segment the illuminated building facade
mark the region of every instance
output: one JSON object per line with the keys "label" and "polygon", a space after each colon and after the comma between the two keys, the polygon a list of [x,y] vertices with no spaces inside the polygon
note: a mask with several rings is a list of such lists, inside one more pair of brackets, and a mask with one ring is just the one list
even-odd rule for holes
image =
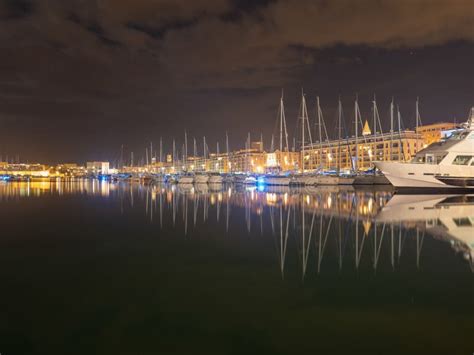
{"label": "illuminated building facade", "polygon": [[109,174],[109,162],[88,162],[87,161],[86,166],[87,173],[94,174]]}
{"label": "illuminated building facade", "polygon": [[28,176],[35,177],[47,177],[51,174],[49,170],[45,165],[39,164],[2,164],[0,167],[0,175]]}
{"label": "illuminated building facade", "polygon": [[276,171],[289,171],[294,170],[300,165],[300,161],[301,155],[299,152],[292,152],[275,150],[277,151],[270,153],[266,153],[266,169],[269,171],[275,170]]}
{"label": "illuminated building facade", "polygon": [[310,146],[305,147],[304,164],[304,170],[335,170],[339,168],[341,170],[365,170],[369,169],[373,166],[372,161],[409,161],[424,145],[421,135],[411,130],[406,130],[401,132],[369,134],[365,128],[365,133],[357,139],[357,146],[355,137],[351,137],[346,139],[326,141],[321,143],[317,142]]}
{"label": "illuminated building facade", "polygon": [[427,146],[433,143],[438,142],[442,139],[446,137],[446,133],[456,129],[457,125],[454,123],[450,123],[442,122],[443,123],[438,123],[427,125],[419,126],[416,130],[416,132],[420,133],[423,140],[424,146]]}

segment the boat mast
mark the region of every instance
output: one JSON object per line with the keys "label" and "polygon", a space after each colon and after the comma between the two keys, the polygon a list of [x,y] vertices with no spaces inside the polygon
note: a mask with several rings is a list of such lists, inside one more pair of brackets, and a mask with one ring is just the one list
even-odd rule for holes
{"label": "boat mast", "polygon": [[354,169],[357,174],[358,171],[358,110],[359,112],[358,103],[358,98],[356,94],[354,111],[355,117],[355,158]]}
{"label": "boat mast", "polygon": [[317,107],[318,125],[319,141],[319,145],[320,165],[320,169],[321,171],[323,166],[322,159],[323,156],[322,151],[322,138],[321,119],[321,110],[320,105],[319,96],[317,96]]}
{"label": "boat mast", "polygon": [[184,151],[183,158],[184,156],[184,166],[186,171],[187,171],[188,153],[188,149],[187,134],[186,129],[184,133],[185,138]]}
{"label": "boat mast", "polygon": [[150,142],[150,163],[154,162],[153,161],[153,144],[151,140]]}
{"label": "boat mast", "polygon": [[419,99],[417,96],[416,103],[416,131],[415,129],[416,137],[416,148],[415,153],[417,153],[419,149],[419,132],[418,134],[419,129],[419,125],[421,125],[421,119],[419,111]]}
{"label": "boat mast", "polygon": [[397,160],[401,161],[401,157],[400,154],[403,154],[403,160],[405,160],[405,156],[403,150],[403,143],[401,133],[401,116],[398,104],[397,107],[397,113],[398,123],[399,141],[399,155],[398,153],[399,159]]}
{"label": "boat mast", "polygon": [[283,108],[283,91],[282,89],[282,94],[280,100],[280,121],[280,154],[283,150],[283,121],[284,117]]}
{"label": "boat mast", "polygon": [[373,138],[373,156],[375,158],[370,161],[378,159],[377,158],[377,141],[376,143],[377,137],[377,129],[376,110],[376,100],[375,95],[374,93],[373,106],[373,131],[374,129]]}
{"label": "boat mast", "polygon": [[202,166],[202,170],[204,171],[205,170],[206,162],[206,138],[207,137],[203,136],[203,165],[205,166]]}
{"label": "boat mast", "polygon": [[393,145],[394,127],[394,100],[392,96],[392,100],[390,104],[390,146],[390,159],[388,160],[392,161],[393,159],[392,150],[393,152]]}
{"label": "boat mast", "polygon": [[229,154],[229,144],[228,137],[228,133],[226,130],[226,149],[227,163],[228,169],[226,170],[230,170],[231,164]]}
{"label": "boat mast", "polygon": [[173,153],[172,158],[173,166],[175,165],[176,155],[176,147],[175,140],[173,137],[173,151],[172,155]]}
{"label": "boat mast", "polygon": [[341,174],[340,173],[340,167],[341,149],[340,145],[341,141],[341,134],[342,106],[341,101],[339,96],[338,107],[338,145],[337,164],[336,162],[337,170],[337,175]]}
{"label": "boat mast", "polygon": [[301,126],[302,130],[302,135],[301,160],[301,170],[303,174],[304,172],[304,154],[305,150],[304,147],[305,139],[304,130],[305,132],[304,125],[305,125],[304,116],[305,99],[304,95],[303,90],[302,88],[302,93],[301,112],[301,116],[302,122]]}
{"label": "boat mast", "polygon": [[160,163],[164,162],[162,160],[162,147],[163,149],[162,144],[162,138],[160,135]]}

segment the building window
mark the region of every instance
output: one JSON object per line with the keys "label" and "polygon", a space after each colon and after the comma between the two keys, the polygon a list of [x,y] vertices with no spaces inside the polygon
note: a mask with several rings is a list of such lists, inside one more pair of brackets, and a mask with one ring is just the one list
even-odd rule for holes
{"label": "building window", "polygon": [[458,155],[453,161],[452,165],[468,165],[469,161],[471,160],[472,156],[468,155]]}

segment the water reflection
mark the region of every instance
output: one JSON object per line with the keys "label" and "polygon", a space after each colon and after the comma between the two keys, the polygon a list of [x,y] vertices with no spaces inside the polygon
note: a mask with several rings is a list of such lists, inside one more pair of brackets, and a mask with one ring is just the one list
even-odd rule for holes
{"label": "water reflection", "polygon": [[0,184],[0,203],[25,198],[37,198],[47,196],[78,195],[112,199],[119,204],[120,213],[125,214],[131,209],[143,211],[147,223],[156,224],[160,229],[171,224],[177,233],[187,237],[203,228],[223,228],[228,233],[234,230],[242,230],[249,235],[257,234],[273,240],[279,271],[284,279],[289,260],[297,263],[300,275],[304,279],[309,273],[316,275],[335,268],[340,272],[347,269],[356,270],[363,268],[377,272],[381,263],[395,271],[401,268],[402,263],[413,264],[417,269],[421,269],[425,261],[433,262],[434,256],[423,249],[427,237],[445,241],[444,248],[450,248],[464,258],[470,270],[474,271],[473,263],[474,233],[474,195],[395,195],[389,190],[360,190],[349,187],[302,188],[298,189],[283,187],[271,188],[219,185],[175,185],[149,186],[137,184],[100,182],[95,180],[67,181],[10,183]]}

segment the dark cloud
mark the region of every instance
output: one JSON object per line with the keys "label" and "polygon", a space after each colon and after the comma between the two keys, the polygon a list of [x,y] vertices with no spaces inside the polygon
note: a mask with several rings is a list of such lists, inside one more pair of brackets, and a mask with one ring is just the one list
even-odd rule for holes
{"label": "dark cloud", "polygon": [[[387,94],[405,94],[401,88],[405,85],[419,90],[409,95],[457,96],[453,99],[454,111],[465,108],[460,103],[471,88],[474,31],[472,2],[467,0],[361,0],[357,1],[335,0],[253,0],[0,0],[0,117],[20,117],[17,121],[8,119],[10,132],[22,132],[38,144],[51,147],[51,142],[38,142],[36,136],[46,137],[48,130],[57,132],[57,144],[68,143],[63,137],[73,130],[77,138],[70,153],[77,157],[90,156],[78,142],[88,141],[100,146],[93,148],[106,150],[123,142],[136,145],[161,133],[178,134],[186,126],[202,135],[207,129],[234,130],[238,136],[249,128],[267,133],[267,126],[273,127],[273,107],[281,87],[287,88],[289,100],[296,102],[300,86],[305,86],[310,94],[323,91],[328,102],[342,92],[350,96],[357,91],[368,96],[377,91]],[[18,144],[0,128],[0,149]],[[442,84],[435,81],[436,74],[446,80]],[[30,131],[25,131],[20,123],[26,121]],[[51,122],[63,122],[52,129]]]}

